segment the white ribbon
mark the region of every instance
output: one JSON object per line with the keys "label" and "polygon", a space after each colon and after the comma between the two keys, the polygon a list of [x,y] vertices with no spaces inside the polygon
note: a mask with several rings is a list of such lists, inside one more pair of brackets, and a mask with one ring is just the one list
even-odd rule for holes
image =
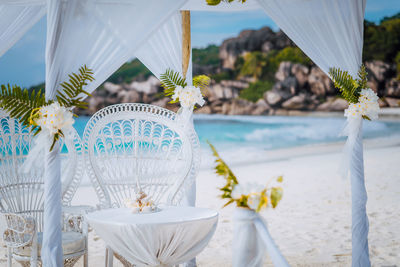
{"label": "white ribbon", "polygon": [[346,125],[342,134],[348,136],[344,150],[344,156],[342,161],[341,170],[342,176],[347,178],[350,170],[351,191],[352,199],[352,267],[366,267],[371,266],[369,258],[368,238],[369,224],[366,211],[367,195],[364,176],[363,150],[362,137],[362,118],[354,118],[352,117],[347,119]]}
{"label": "white ribbon", "polygon": [[268,230],[266,223],[260,215],[253,210],[242,208],[236,208],[234,215],[234,229],[233,252],[233,266],[242,267],[242,266],[253,267],[259,267],[263,265],[264,254],[264,250],[267,251],[274,265],[280,267],[289,267],[289,265],[272,238]]}
{"label": "white ribbon", "polygon": [[192,123],[192,120],[193,108],[182,107],[178,110],[177,115],[177,117],[178,121],[181,125],[185,127],[190,123]]}
{"label": "white ribbon", "polygon": [[350,168],[350,164],[352,160],[352,154],[356,152],[354,152],[355,144],[360,134],[362,134],[362,118],[348,117],[345,124],[340,136],[346,136],[348,137],[345,144],[343,151],[343,155],[339,169],[339,172],[343,178],[347,178],[349,173]]}
{"label": "white ribbon", "polygon": [[[40,164],[45,164],[43,159],[45,154],[46,149],[50,149],[50,145],[53,141],[54,136],[47,131],[41,131],[36,137],[33,141],[33,143],[30,147],[29,152],[22,166],[23,173],[29,173],[29,171],[33,166],[37,166]],[[64,134],[63,140],[66,142],[74,139],[74,132],[71,130],[67,130]],[[55,145],[59,145],[57,141]]]}

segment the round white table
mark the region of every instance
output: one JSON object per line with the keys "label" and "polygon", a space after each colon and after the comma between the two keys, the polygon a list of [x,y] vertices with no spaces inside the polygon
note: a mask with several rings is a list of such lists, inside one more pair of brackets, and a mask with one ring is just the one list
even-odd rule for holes
{"label": "round white table", "polygon": [[90,225],[112,250],[123,257],[132,264],[138,266],[171,266],[185,262],[193,258],[203,250],[209,242],[215,231],[218,219],[218,212],[209,209],[192,207],[163,207],[160,212],[135,214],[128,208],[108,209],[93,212],[86,215],[87,220]]}

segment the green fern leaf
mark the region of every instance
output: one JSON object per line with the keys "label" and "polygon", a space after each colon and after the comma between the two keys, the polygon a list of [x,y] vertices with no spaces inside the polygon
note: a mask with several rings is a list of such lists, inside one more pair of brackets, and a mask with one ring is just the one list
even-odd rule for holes
{"label": "green fern leaf", "polygon": [[186,79],[180,77],[180,73],[174,71],[170,69],[167,69],[165,73],[160,75],[161,86],[164,88],[164,92],[166,96],[170,96],[174,94],[175,89],[178,85],[183,87],[187,86]]}
{"label": "green fern leaf", "polygon": [[353,78],[347,71],[343,71],[339,69],[335,68],[331,68],[329,71],[329,75],[330,75],[334,83],[335,87],[339,89],[344,99],[348,101],[350,103],[357,103],[360,93],[361,89],[357,81],[353,79]]}
{"label": "green fern leaf", "polygon": [[87,81],[94,81],[93,73],[94,72],[85,65],[78,69],[78,73],[73,73],[68,76],[69,80],[64,82],[60,84],[62,90],[57,90],[56,98],[58,102],[62,105],[66,107],[82,107],[86,108],[88,106],[82,101],[82,97],[78,97],[82,94],[84,94],[90,97],[90,93],[89,93],[82,88],[88,84]]}
{"label": "green fern leaf", "polygon": [[24,126],[30,126],[30,116],[33,110],[42,106],[47,103],[45,99],[45,95],[41,93],[41,90],[37,91],[33,91],[29,94],[28,90],[15,85],[11,87],[10,85],[1,85],[0,100],[0,108],[1,108],[8,112],[10,116],[19,119]]}

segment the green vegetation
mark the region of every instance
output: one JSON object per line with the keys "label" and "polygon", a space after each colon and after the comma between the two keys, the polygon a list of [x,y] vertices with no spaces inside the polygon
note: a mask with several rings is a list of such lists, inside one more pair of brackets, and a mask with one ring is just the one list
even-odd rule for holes
{"label": "green vegetation", "polygon": [[141,75],[146,78],[151,75],[151,72],[137,59],[135,59],[123,65],[115,72],[109,77],[107,81],[114,83],[128,83],[132,82],[134,78]]}
{"label": "green vegetation", "polygon": [[232,73],[227,71],[222,71],[224,72],[220,72],[212,75],[209,77],[214,80],[214,81],[218,83],[222,81],[223,80],[230,80],[234,78],[234,74],[233,76]]}
{"label": "green vegetation", "polygon": [[192,51],[193,63],[200,65],[206,65],[219,66],[220,62],[219,55],[219,46],[214,45],[210,45],[205,48],[193,48]]}
{"label": "green vegetation", "polygon": [[244,55],[244,59],[243,64],[240,69],[240,75],[243,76],[252,76],[257,79],[261,78],[263,75],[265,71],[264,70],[265,66],[268,64],[267,60],[267,56],[266,54],[259,51],[254,51],[256,52],[251,52]]}
{"label": "green vegetation", "polygon": [[299,63],[308,66],[312,64],[311,60],[297,47],[287,47],[279,51],[274,50],[269,52],[268,54],[258,51],[248,53],[243,57],[236,62],[235,67],[239,69],[239,76],[251,76],[257,79],[264,80],[274,80],[274,75],[278,68],[281,62],[285,61],[289,61],[295,63]]}
{"label": "green vegetation", "polygon": [[363,61],[377,60],[381,60],[390,63],[394,63],[396,56],[400,51],[400,13],[399,13],[391,17],[387,17],[383,19],[379,25],[365,20],[364,44],[363,51]]}
{"label": "green vegetation", "polygon": [[250,84],[250,86],[240,92],[240,98],[248,100],[252,102],[256,102],[263,97],[264,93],[269,90],[272,89],[274,83],[271,81],[257,81],[255,82]]}
{"label": "green vegetation", "polygon": [[399,51],[396,56],[395,61],[397,73],[397,79],[399,79],[400,81],[400,51]]}

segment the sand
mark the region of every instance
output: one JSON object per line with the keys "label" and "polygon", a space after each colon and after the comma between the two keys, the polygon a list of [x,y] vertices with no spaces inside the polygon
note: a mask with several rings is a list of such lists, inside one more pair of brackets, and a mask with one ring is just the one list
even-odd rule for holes
{"label": "sand", "polygon": [[[337,171],[342,154],[343,143],[335,143],[259,152],[249,151],[226,151],[221,154],[231,166],[240,182],[253,181],[264,183],[271,177],[278,175],[284,175],[284,198],[276,209],[263,212],[272,236],[291,266],[351,266],[351,220],[350,185],[349,181],[340,177]],[[365,173],[366,185],[369,197],[367,209],[370,222],[369,243],[372,266],[396,266],[400,260],[400,137],[393,138],[365,140]],[[204,251],[198,255],[198,266],[231,266],[232,218],[233,206],[221,209],[224,202],[217,197],[219,193],[217,187],[223,184],[222,178],[217,178],[211,167],[211,159],[206,158],[197,179],[197,206],[219,210],[219,222],[215,235]],[[104,242],[92,231],[89,238],[89,266],[104,266]],[[75,204],[96,204],[96,198],[93,190],[87,186],[79,188],[75,200]],[[0,266],[5,266],[5,259],[3,255],[0,260]],[[266,256],[265,266],[273,266]],[[114,259],[114,266],[121,266],[118,261]],[[5,254],[3,249],[1,255]]]}

